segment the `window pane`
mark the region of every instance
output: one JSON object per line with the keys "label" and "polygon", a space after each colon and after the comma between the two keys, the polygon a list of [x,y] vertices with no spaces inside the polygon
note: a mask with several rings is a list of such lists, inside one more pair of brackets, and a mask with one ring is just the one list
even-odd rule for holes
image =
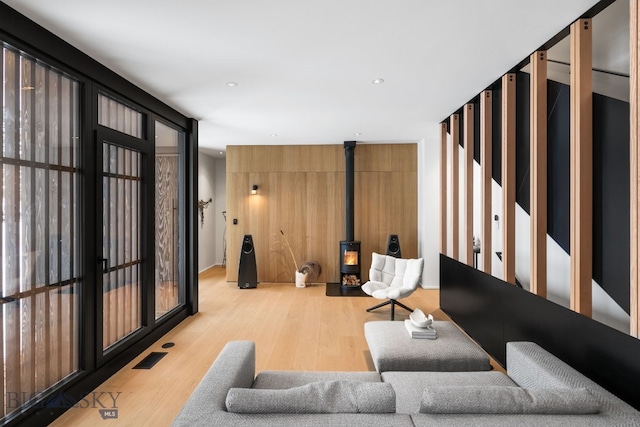
{"label": "window pane", "polygon": [[78,218],[75,210],[79,205],[77,155],[79,144],[79,83],[7,47],[2,50],[2,78],[0,82],[0,97],[3,101],[2,128],[2,148],[0,152],[0,201],[2,209],[0,236],[1,267],[0,272],[0,321],[0,352],[3,356],[3,368],[0,372],[0,390],[4,398],[0,404],[0,425],[7,416],[19,411],[35,396],[39,396],[79,368],[79,321],[80,293],[78,249],[80,240]]}
{"label": "window pane", "polygon": [[180,179],[181,149],[184,145],[184,133],[156,121],[156,156],[155,160],[156,178],[155,226],[156,278],[156,320],[184,302],[184,285],[182,280],[179,250],[181,239],[179,225],[182,212],[180,201]]}
{"label": "window pane", "polygon": [[140,171],[141,158],[140,153],[103,141],[103,152],[105,156],[103,175],[103,253],[106,260],[106,269],[103,273],[103,349],[106,350],[141,327],[141,301],[139,297],[141,291],[139,250],[140,236],[132,233],[132,218],[139,219],[141,175],[133,172],[132,163],[136,163],[135,171]]}
{"label": "window pane", "polygon": [[102,94],[98,94],[98,123],[103,126],[107,127],[137,138],[143,138],[142,129],[142,114]]}

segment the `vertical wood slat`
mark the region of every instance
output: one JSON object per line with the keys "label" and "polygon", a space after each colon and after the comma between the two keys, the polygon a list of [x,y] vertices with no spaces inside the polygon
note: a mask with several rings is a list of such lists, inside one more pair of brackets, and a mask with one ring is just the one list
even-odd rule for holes
{"label": "vertical wood slat", "polygon": [[480,98],[480,145],[481,155],[480,155],[482,183],[482,211],[481,215],[482,227],[481,245],[482,263],[482,270],[488,274],[492,274],[492,231],[491,227],[492,221],[492,117],[492,90],[486,90],[481,93]]}
{"label": "vertical wood slat", "polygon": [[[116,210],[118,219],[115,224],[116,236],[116,260],[115,264],[119,267],[124,263],[124,244],[125,240],[124,233],[124,226],[125,208],[124,204],[125,198],[125,179],[120,176],[117,180],[117,193]],[[115,317],[116,329],[116,341],[123,337],[125,333],[126,312],[125,311],[125,294],[126,270],[122,268],[118,268],[116,272],[117,276],[115,296],[116,300],[116,313]],[[117,152],[116,171],[118,175],[124,175],[123,165],[124,167],[125,148],[118,147]],[[124,107],[118,103],[117,112],[117,122],[120,127],[124,116]]]}
{"label": "vertical wood slat", "polygon": [[[6,395],[5,384],[5,370],[4,367],[0,371],[0,396],[3,396],[0,406],[0,417],[3,417],[6,413],[6,399],[3,397]],[[4,198],[4,163],[1,161],[4,156],[3,150],[0,150],[0,204]],[[5,75],[4,67],[0,67],[0,99],[4,99],[4,95],[5,89],[4,85],[5,79]],[[5,341],[4,328],[0,326],[0,354],[4,354]],[[4,241],[4,232],[3,227],[0,227],[0,259],[4,259],[4,250],[2,242]],[[4,278],[2,270],[0,267],[0,292],[4,292]],[[0,305],[0,318],[4,325],[5,313],[4,305]],[[4,62],[5,50],[6,49],[0,46],[0,59],[3,64]],[[0,142],[2,147],[4,147],[5,139],[4,132],[0,132]]]}
{"label": "vertical wood slat", "polygon": [[630,0],[630,7],[630,132],[630,335],[640,338],[640,116],[640,7],[639,0]]}
{"label": "vertical wood slat", "polygon": [[530,100],[531,104],[530,113],[530,186],[531,264],[531,277],[530,288],[531,292],[545,298],[547,294],[547,56],[546,52],[540,51],[534,53],[530,56],[531,72]]}
{"label": "vertical wood slat", "polygon": [[[124,202],[125,220],[121,221],[123,226],[124,243],[123,260],[127,263],[132,261],[130,251],[133,237],[130,233],[131,227],[131,193],[132,181],[128,177],[124,182]],[[125,333],[135,330],[134,321],[135,323],[133,312],[135,308],[132,304],[132,292],[135,286],[132,280],[132,267],[127,267],[124,271],[126,284],[124,288],[125,322]],[[126,176],[131,177],[131,163],[132,155],[130,151],[126,149],[124,159],[124,172]],[[126,127],[126,119],[128,116],[128,111],[125,111],[125,115],[123,119]]]}
{"label": "vertical wood slat", "polygon": [[590,317],[592,312],[592,176],[593,169],[592,162],[592,29],[591,19],[580,19],[571,25],[571,52],[570,123],[570,186],[571,190],[570,211],[570,272],[571,276],[570,309]]}
{"label": "vertical wood slat", "polygon": [[[31,394],[36,393],[36,329],[37,299],[35,295],[26,299],[23,310],[28,314],[23,317],[23,384],[25,391]],[[25,253],[35,254],[36,242],[36,217],[35,213],[36,199],[36,167],[23,167],[23,176],[26,182],[22,191],[23,203],[29,208],[24,210],[23,219],[25,225],[23,244],[27,245],[23,249]],[[29,161],[35,161],[34,147],[36,135],[35,124],[35,90],[30,90],[23,94],[23,105],[21,113],[23,117],[24,138],[22,142],[22,157]],[[24,289],[34,290],[36,286],[36,269],[34,264],[35,256],[34,254],[25,265],[25,271],[21,274],[24,281]],[[22,63],[23,75],[23,87],[35,87],[35,63],[25,59]]]}
{"label": "vertical wood slat", "polygon": [[465,154],[465,169],[464,173],[465,185],[465,205],[464,209],[465,221],[464,228],[465,254],[465,260],[468,265],[473,267],[474,263],[473,240],[473,218],[474,214],[473,187],[473,173],[474,151],[474,105],[470,103],[465,105],[464,109],[463,126],[463,135]]}
{"label": "vertical wood slat", "polygon": [[[46,285],[51,284],[51,266],[52,262],[49,245],[49,236],[51,235],[50,224],[51,186],[52,181],[51,177],[55,172],[48,168],[44,170],[45,175],[44,184],[45,182],[43,210],[45,218],[44,223],[44,240],[42,249],[44,253],[44,281]],[[51,305],[51,291],[45,293],[45,299],[43,307],[44,325],[44,331],[43,335],[45,359],[44,376],[44,381],[45,387],[50,387],[57,379],[53,377],[49,362],[50,357],[53,348],[52,344],[53,340],[51,336],[52,326],[52,320],[49,312]],[[44,136],[42,150],[44,154],[43,160],[46,164],[50,164],[50,142],[51,126],[49,126],[51,114],[50,108],[51,88],[50,74],[53,72],[48,68],[43,69],[43,89],[44,95],[43,100],[44,120],[43,130]]]}
{"label": "vertical wood slat", "polygon": [[[64,368],[65,360],[69,356],[63,352],[65,348],[64,343],[69,337],[66,336],[64,312],[64,302],[61,292],[55,292],[57,303],[57,310],[55,314],[57,322],[57,348],[55,364],[58,378],[62,378],[67,373]],[[63,231],[63,206],[64,192],[63,188],[64,174],[61,170],[57,172],[58,178],[57,225],[57,263],[58,281],[64,281],[62,263],[63,265],[63,252],[62,243],[65,238]],[[68,141],[63,141],[64,120],[63,109],[63,78],[60,74],[56,73],[57,85],[56,101],[57,113],[57,145],[56,149],[57,153],[57,165],[63,165],[63,145],[67,145]]]}
{"label": "vertical wood slat", "polygon": [[516,152],[516,74],[508,73],[502,77],[502,186],[503,197],[502,218],[502,238],[503,242],[502,249],[503,280],[515,285],[515,235],[516,229],[515,225],[516,183],[515,174]]}
{"label": "vertical wood slat", "polygon": [[454,114],[450,116],[451,153],[451,173],[452,177],[451,182],[452,189],[451,190],[452,203],[451,222],[452,231],[451,254],[451,258],[458,260],[459,258],[459,171],[459,114]]}
{"label": "vertical wood slat", "polygon": [[[63,173],[59,170],[52,170],[48,172],[52,183],[48,209],[50,231],[56,238],[49,241],[50,270],[49,275],[50,283],[56,283],[62,280],[62,226],[63,212],[62,207],[63,193]],[[48,78],[49,82],[48,113],[49,120],[47,126],[49,127],[48,142],[49,164],[60,165],[62,161],[62,86],[61,76],[54,72],[48,72]],[[51,385],[64,375],[62,370],[63,348],[62,342],[65,334],[62,321],[62,301],[60,292],[52,290],[49,293],[49,310],[50,324],[49,337],[51,341],[50,350],[48,359],[51,379]]]}
{"label": "vertical wood slat", "polygon": [[[3,251],[4,275],[2,284],[3,290],[3,295],[12,295],[20,292],[20,250],[19,244],[20,204],[20,168],[16,165],[3,163],[3,196],[4,210],[3,224],[4,232]],[[19,62],[19,55],[13,51],[5,50],[4,64],[5,72],[3,82],[5,86],[4,91],[3,131],[5,138],[3,142],[3,158],[19,159],[20,122],[20,96],[21,88]],[[13,396],[22,396],[21,363],[21,301],[17,300],[12,302],[3,304],[4,316],[2,324],[4,328],[5,352],[3,357],[5,374],[5,392]],[[13,401],[11,406],[7,406],[7,412],[14,411],[21,402],[21,398]]]}
{"label": "vertical wood slat", "polygon": [[[101,257],[108,260],[110,253],[108,233],[108,228],[110,213],[106,200],[108,200],[110,188],[110,179],[104,174],[107,170],[109,155],[108,145],[102,141],[98,141],[103,144],[100,149],[102,152],[102,165],[98,165],[102,173],[101,181],[102,189],[102,220],[103,224],[100,225],[102,237]],[[97,290],[102,301],[102,323],[99,328],[103,348],[106,347],[108,340],[108,328],[105,327],[108,323],[108,302],[106,290],[109,284],[109,275],[104,270],[104,265],[102,262],[99,268],[102,275],[102,289]],[[106,120],[106,112],[109,109],[103,108],[100,115]]]}
{"label": "vertical wood slat", "polygon": [[[68,372],[71,373],[78,367],[78,355],[77,338],[78,330],[76,320],[76,301],[75,297],[77,288],[77,284],[69,285],[68,302],[69,341],[68,352],[69,356],[68,365]],[[76,121],[75,108],[77,104],[76,92],[77,83],[70,81],[70,87],[68,111],[69,121],[69,132],[72,143],[69,154],[69,165],[75,169],[76,165],[75,153],[77,137],[79,133],[76,128]],[[70,208],[69,227],[69,271],[70,277],[77,277],[75,265],[77,261],[76,256],[75,210]],[[69,189],[70,205],[74,207],[77,197],[76,188],[75,173],[69,173]]]}
{"label": "vertical wood slat", "polygon": [[447,234],[448,230],[447,215],[447,134],[447,124],[443,121],[440,125],[440,193],[441,197],[440,202],[440,225],[441,229],[440,250],[441,253],[447,255]]}

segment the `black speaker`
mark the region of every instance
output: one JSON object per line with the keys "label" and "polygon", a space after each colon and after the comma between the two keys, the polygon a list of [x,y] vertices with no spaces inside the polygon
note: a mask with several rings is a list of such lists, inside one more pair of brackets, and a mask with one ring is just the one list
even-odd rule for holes
{"label": "black speaker", "polygon": [[257,271],[255,253],[253,241],[251,235],[244,235],[242,243],[239,262],[238,281],[238,287],[242,289],[257,288]]}
{"label": "black speaker", "polygon": [[388,239],[387,248],[387,255],[389,255],[397,258],[401,258],[401,251],[399,241],[399,239],[397,235],[391,234]]}

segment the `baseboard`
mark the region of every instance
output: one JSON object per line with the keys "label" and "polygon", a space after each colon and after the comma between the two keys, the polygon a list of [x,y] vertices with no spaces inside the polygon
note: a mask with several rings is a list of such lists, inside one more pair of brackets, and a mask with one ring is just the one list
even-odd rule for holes
{"label": "baseboard", "polygon": [[221,266],[223,264],[215,264],[215,263],[211,265],[207,267],[206,267],[198,272],[198,274],[200,274],[217,266]]}

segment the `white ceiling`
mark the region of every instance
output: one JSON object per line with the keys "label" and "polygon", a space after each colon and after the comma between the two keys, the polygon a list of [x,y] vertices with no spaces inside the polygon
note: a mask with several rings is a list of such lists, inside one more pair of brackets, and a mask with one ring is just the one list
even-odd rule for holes
{"label": "white ceiling", "polygon": [[[594,0],[276,0],[267,1],[253,0],[1,0],[187,116],[199,119],[199,147],[216,155],[228,145],[255,144],[340,144],[347,139],[368,142],[399,142],[437,139],[437,124],[598,2]],[[371,84],[375,78],[384,78],[384,84]],[[229,81],[238,82],[238,87],[227,87]]]}

